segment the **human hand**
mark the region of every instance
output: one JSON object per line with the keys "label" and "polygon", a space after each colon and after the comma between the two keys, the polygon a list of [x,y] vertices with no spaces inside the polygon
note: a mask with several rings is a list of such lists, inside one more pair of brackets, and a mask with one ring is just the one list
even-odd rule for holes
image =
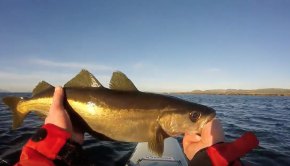
{"label": "human hand", "polygon": [[64,108],[63,104],[64,92],[61,86],[56,86],[55,89],[54,96],[53,94],[53,99],[48,115],[45,120],[45,124],[49,123],[52,124],[53,124],[70,133],[71,135],[72,133],[72,139],[80,144],[80,145],[83,144],[84,140],[84,133],[78,132],[74,129],[73,130],[72,124],[70,118],[68,114]]}
{"label": "human hand", "polygon": [[186,134],[183,139],[183,146],[184,152],[189,160],[191,160],[198,151],[206,147],[208,147],[216,143],[225,141],[225,136],[223,128],[220,121],[216,119],[213,119],[213,120],[209,122],[204,126],[202,130],[201,135],[193,134]]}

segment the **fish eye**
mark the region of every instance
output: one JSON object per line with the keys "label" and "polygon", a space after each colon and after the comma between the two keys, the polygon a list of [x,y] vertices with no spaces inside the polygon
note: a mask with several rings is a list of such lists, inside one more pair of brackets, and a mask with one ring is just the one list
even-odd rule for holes
{"label": "fish eye", "polygon": [[190,116],[191,121],[196,122],[200,117],[200,113],[196,111],[192,111],[189,116]]}

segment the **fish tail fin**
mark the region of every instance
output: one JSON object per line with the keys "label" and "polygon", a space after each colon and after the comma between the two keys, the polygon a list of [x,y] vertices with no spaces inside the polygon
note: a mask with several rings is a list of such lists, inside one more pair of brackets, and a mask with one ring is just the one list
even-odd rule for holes
{"label": "fish tail fin", "polygon": [[19,109],[18,111],[18,103],[22,100],[24,99],[21,97],[4,97],[2,100],[4,104],[5,104],[11,109],[12,113],[13,122],[12,129],[15,129],[21,126],[22,123],[29,112],[27,109],[27,111],[25,110],[21,110],[21,113]]}

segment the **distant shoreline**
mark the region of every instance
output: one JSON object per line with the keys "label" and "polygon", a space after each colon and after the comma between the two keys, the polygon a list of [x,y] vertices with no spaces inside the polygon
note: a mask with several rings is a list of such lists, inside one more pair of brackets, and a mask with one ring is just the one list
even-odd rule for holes
{"label": "distant shoreline", "polygon": [[[203,90],[195,90],[188,92],[161,92],[161,94],[166,94],[185,95],[235,95],[240,96],[238,95],[249,96],[285,96],[290,97],[290,89],[272,88],[269,88],[265,89],[255,89],[251,90],[239,89],[221,89]],[[32,93],[30,92],[11,92],[5,91],[7,92],[0,91],[0,95],[2,93],[19,93],[17,94],[26,93]]]}
{"label": "distant shoreline", "polygon": [[183,92],[168,92],[170,93],[165,93],[163,94],[168,94],[183,95],[229,95],[244,96],[283,96],[290,97],[290,93],[284,94],[267,94],[251,93],[199,93]]}
{"label": "distant shoreline", "polygon": [[[169,94],[180,95],[226,95],[243,96],[283,96],[290,97],[290,93],[284,94],[264,94],[252,93],[254,94],[246,93],[200,93],[184,92],[166,92],[161,94],[167,94],[171,95]],[[0,94],[5,94],[3,93],[7,94],[12,93],[23,94],[32,93],[30,92],[0,92]]]}
{"label": "distant shoreline", "polygon": [[222,89],[204,90],[205,91],[200,90],[196,90],[189,92],[168,92],[165,94],[179,94],[202,95],[238,95],[257,96],[290,96],[290,89],[272,88],[268,88],[266,89],[256,89],[252,90],[234,89]]}

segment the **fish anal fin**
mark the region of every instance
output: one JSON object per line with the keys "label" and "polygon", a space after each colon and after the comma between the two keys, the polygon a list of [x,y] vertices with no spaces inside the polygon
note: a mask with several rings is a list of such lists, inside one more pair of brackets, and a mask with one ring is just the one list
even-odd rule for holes
{"label": "fish anal fin", "polygon": [[78,74],[64,85],[64,87],[103,87],[101,83],[95,78],[93,74],[91,74],[88,70],[84,69],[82,69]]}
{"label": "fish anal fin", "polygon": [[164,139],[165,139],[164,137],[163,130],[160,125],[157,122],[151,126],[151,130],[153,134],[153,135],[149,142],[148,143],[148,149],[154,154],[160,157],[163,155],[164,149]]}
{"label": "fish anal fin", "polygon": [[32,93],[32,97],[33,96],[38,93],[46,89],[50,88],[54,87],[53,86],[45,81],[42,81],[37,84],[39,85],[35,85],[37,86],[33,89]]}
{"label": "fish anal fin", "polygon": [[110,82],[110,89],[116,90],[129,91],[138,91],[138,90],[131,80],[123,73],[120,71],[116,71],[114,72],[113,72]]}

